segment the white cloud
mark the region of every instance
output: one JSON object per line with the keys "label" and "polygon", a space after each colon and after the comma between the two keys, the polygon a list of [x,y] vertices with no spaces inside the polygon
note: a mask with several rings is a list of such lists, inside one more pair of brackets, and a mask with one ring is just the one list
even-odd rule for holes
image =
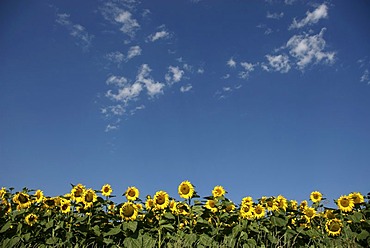
{"label": "white cloud", "polygon": [[140,46],[133,46],[129,48],[127,56],[127,60],[129,60],[133,58],[134,57],[141,55],[142,49],[141,50]]}
{"label": "white cloud", "polygon": [[114,20],[119,23],[123,26],[119,29],[123,32],[131,37],[135,36],[135,34],[136,30],[140,28],[140,26],[136,19],[133,18],[131,13],[128,11],[123,10],[119,10],[119,13],[115,16]]}
{"label": "white cloud", "polygon": [[146,64],[143,64],[140,68],[138,74],[136,78],[138,84],[139,82],[144,84],[147,90],[147,94],[152,97],[158,94],[164,93],[163,92],[164,84],[159,82],[155,82],[149,75],[151,71],[150,67]]}
{"label": "white cloud", "polygon": [[227,65],[230,67],[235,68],[237,64],[235,60],[232,58],[231,58],[227,61]]}
{"label": "white cloud", "polygon": [[311,25],[317,23],[320,19],[327,18],[328,16],[328,8],[326,4],[322,4],[316,8],[313,12],[306,12],[306,17],[303,19],[299,21],[298,21],[294,18],[293,22],[289,28],[289,29],[300,28],[301,28],[307,25]]}
{"label": "white cloud", "polygon": [[193,85],[189,84],[185,86],[181,86],[180,89],[181,92],[187,92],[191,90],[192,88],[192,86]]}
{"label": "white cloud", "polygon": [[119,125],[114,124],[110,125],[112,124],[108,124],[106,127],[105,132],[107,132],[119,129]]}
{"label": "white cloud", "polygon": [[290,64],[289,63],[289,58],[287,55],[283,54],[279,55],[275,55],[277,56],[271,55],[266,55],[266,57],[268,61],[268,65],[264,64],[264,63],[261,65],[264,70],[268,71],[275,70],[273,71],[278,71],[282,73],[287,73],[291,68]]}
{"label": "white cloud", "polygon": [[284,3],[288,5],[292,5],[296,0],[284,0]]}
{"label": "white cloud", "polygon": [[199,74],[203,74],[205,70],[203,69],[205,68],[198,68],[197,73]]}
{"label": "white cloud", "polygon": [[70,20],[70,15],[65,13],[61,14],[57,14],[57,17],[56,22],[61,25],[65,27],[69,30],[70,35],[75,38],[76,44],[81,47],[85,50],[88,50],[90,47],[94,36],[89,34],[83,26],[79,24],[75,24],[71,21]]}
{"label": "white cloud", "polygon": [[326,44],[325,39],[324,41],[323,37],[325,29],[324,27],[319,34],[313,35],[307,35],[309,34],[301,35],[295,35],[288,40],[286,46],[289,50],[290,55],[294,57],[297,61],[297,65],[300,69],[304,69],[308,64],[313,63],[317,63],[322,61],[326,63],[333,63],[335,58],[335,52],[326,52],[324,51]]}
{"label": "white cloud", "polygon": [[116,51],[114,52],[108,53],[106,56],[106,58],[110,61],[114,63],[119,64],[124,60],[124,54],[120,53],[122,52]]}
{"label": "white cloud", "polygon": [[367,84],[370,84],[370,76],[369,71],[370,70],[366,69],[361,77],[360,82],[367,82]]}
{"label": "white cloud", "polygon": [[124,87],[125,83],[126,85],[128,81],[125,77],[121,77],[113,75],[111,76],[106,80],[106,84],[111,85],[115,85],[119,87]]}
{"label": "white cloud", "polygon": [[170,34],[168,34],[170,33],[164,30],[161,31],[159,31],[153,34],[148,37],[151,42],[152,42],[156,41],[160,39],[164,39],[168,38]]}
{"label": "white cloud", "polygon": [[283,17],[284,15],[284,13],[283,12],[277,13],[273,13],[267,12],[266,17],[270,19],[279,19]]}
{"label": "white cloud", "polygon": [[139,96],[139,95],[143,89],[143,88],[140,82],[136,82],[131,85],[126,85],[118,89],[118,91],[116,94],[112,93],[112,90],[108,90],[108,91],[106,94],[107,97],[113,100],[122,102],[127,103],[132,100]]}
{"label": "white cloud", "polygon": [[250,72],[254,71],[254,69],[256,65],[256,64],[246,62],[242,62],[239,64],[243,67],[244,71],[239,72],[239,77],[243,79],[247,79],[249,76]]}
{"label": "white cloud", "polygon": [[165,76],[165,79],[167,83],[171,85],[172,84],[179,82],[182,78],[185,72],[178,67],[170,66],[168,68],[168,72]]}

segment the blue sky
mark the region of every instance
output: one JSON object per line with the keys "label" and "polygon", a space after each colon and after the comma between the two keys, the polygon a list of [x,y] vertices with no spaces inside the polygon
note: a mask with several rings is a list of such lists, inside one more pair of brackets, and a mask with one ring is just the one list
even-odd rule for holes
{"label": "blue sky", "polygon": [[232,201],[239,202],[243,196],[259,197],[281,194],[290,199],[307,200],[311,191],[319,190],[330,200],[354,191],[367,193],[370,185],[368,181],[370,157],[370,62],[369,1],[311,1],[289,0],[251,1],[152,1],[120,0],[98,1],[6,1],[1,2],[0,15],[0,185],[6,187],[42,189],[46,195],[59,195],[70,191],[70,184],[80,183],[98,190],[104,183],[111,183],[118,202],[123,200],[122,193],[130,186],[139,187],[142,198],[163,189],[178,200],[177,187],[182,180],[191,180],[200,196],[208,196],[215,185],[223,185]]}

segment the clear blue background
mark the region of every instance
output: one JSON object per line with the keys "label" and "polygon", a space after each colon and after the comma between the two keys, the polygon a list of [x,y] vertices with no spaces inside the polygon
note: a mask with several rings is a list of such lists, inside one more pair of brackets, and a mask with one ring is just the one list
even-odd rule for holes
{"label": "clear blue background", "polygon": [[[245,196],[259,197],[281,194],[290,199],[307,200],[311,191],[320,190],[329,200],[329,204],[340,195],[356,191],[366,194],[370,190],[368,176],[370,172],[370,29],[370,1],[351,1],[197,1],[184,0],[178,1],[14,1],[7,0],[0,3],[0,186],[8,187],[42,189],[46,195],[53,196],[69,192],[72,184],[82,183],[90,188],[100,189],[103,184],[110,183],[119,201],[123,201],[122,193],[130,186],[138,186],[142,198],[163,189],[178,200],[177,187],[182,180],[191,180],[200,196],[208,196],[215,185],[223,185],[228,192],[228,197],[237,203]],[[142,64],[147,64],[152,70],[149,77],[153,82],[162,83],[162,91],[150,97],[144,85],[139,95],[125,102],[113,100],[106,95],[109,90],[116,93],[119,88],[105,83],[111,75],[127,78],[126,87],[134,84]],[[335,54],[331,61],[313,59],[301,68],[287,43],[292,37],[319,37],[319,41],[325,44],[306,52]],[[289,69],[286,73],[269,63],[267,55],[276,56],[282,54],[288,58]],[[136,21],[138,28],[128,26],[129,32],[120,30],[124,23],[117,22],[117,16],[123,12],[131,14],[128,21]],[[179,82],[165,81],[171,65],[182,72]],[[127,60],[128,50],[134,46],[140,46],[141,54]],[[127,112],[120,115],[111,114],[109,106],[118,105]],[[108,55],[114,52],[122,53],[125,59],[115,60]],[[249,62],[254,69],[248,72],[242,67],[241,62]],[[294,19],[304,25],[299,28],[290,28]],[[161,31],[167,35],[153,41],[154,34]],[[314,12],[324,5],[327,12]],[[235,67],[227,65],[230,60],[235,61]],[[312,13],[319,15],[315,21],[312,17]],[[244,70],[246,78],[239,77]]]}

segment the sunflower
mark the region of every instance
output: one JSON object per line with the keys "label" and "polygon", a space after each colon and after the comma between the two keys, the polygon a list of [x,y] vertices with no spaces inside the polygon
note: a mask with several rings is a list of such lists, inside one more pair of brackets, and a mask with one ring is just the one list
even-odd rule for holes
{"label": "sunflower", "polygon": [[316,203],[321,201],[322,199],[322,194],[318,191],[314,191],[310,194],[310,198],[313,203]]}
{"label": "sunflower", "polygon": [[154,195],[153,204],[154,202],[154,207],[158,210],[167,208],[169,204],[169,195],[164,191],[159,191]]}
{"label": "sunflower", "polygon": [[30,226],[34,225],[38,220],[38,219],[37,215],[36,215],[32,213],[30,214],[28,214],[25,218],[25,222]]}
{"label": "sunflower", "polygon": [[188,199],[193,197],[194,192],[194,188],[192,184],[188,181],[183,181],[178,187],[178,193],[181,198]]}
{"label": "sunflower", "polygon": [[226,192],[224,188],[221,186],[215,186],[213,190],[212,189],[212,193],[213,197],[219,197],[223,196]]}
{"label": "sunflower", "polygon": [[254,212],[255,218],[260,219],[264,217],[265,215],[266,210],[265,209],[262,205],[259,204],[254,207]]}
{"label": "sunflower", "polygon": [[57,204],[56,199],[57,198],[51,197],[43,197],[43,201],[44,205],[45,208],[50,209],[56,207]]}
{"label": "sunflower", "polygon": [[286,209],[288,205],[287,199],[284,196],[280,195],[274,200],[277,202],[278,208],[284,211],[286,211]]}
{"label": "sunflower", "polygon": [[327,221],[325,225],[325,229],[327,232],[329,236],[338,236],[341,232],[342,224],[341,220],[337,219],[331,219]]}
{"label": "sunflower", "polygon": [[316,216],[316,210],[314,208],[310,207],[306,207],[303,211],[303,213],[306,214],[304,215],[310,219],[310,220]]}
{"label": "sunflower", "polygon": [[113,190],[112,190],[111,186],[112,185],[106,184],[104,185],[103,185],[101,189],[102,193],[102,195],[107,197],[110,196]]}
{"label": "sunflower", "polygon": [[266,199],[266,207],[268,211],[275,211],[279,210],[279,208],[278,204],[273,197]]}
{"label": "sunflower", "polygon": [[5,187],[2,187],[0,190],[0,197],[2,200],[7,192]]}
{"label": "sunflower", "polygon": [[234,212],[236,208],[234,204],[231,202],[226,206],[225,211],[231,213],[229,212]]}
{"label": "sunflower", "polygon": [[298,204],[296,200],[290,200],[290,208],[293,210],[297,210],[298,208]]}
{"label": "sunflower", "polygon": [[36,198],[36,202],[39,203],[43,201],[43,199],[44,195],[42,190],[37,190],[34,195]]}
{"label": "sunflower", "polygon": [[70,194],[71,194],[71,199],[77,202],[81,202],[83,201],[82,198],[83,195],[85,190],[86,190],[85,186],[81,184],[77,184],[77,185],[73,187]]}
{"label": "sunflower", "polygon": [[248,196],[249,197],[244,197],[241,202],[241,205],[245,205],[249,206],[253,205],[253,201],[252,197]]}
{"label": "sunflower", "polygon": [[148,211],[154,207],[154,200],[149,196],[147,196],[147,199],[145,203],[145,207],[147,211]]}
{"label": "sunflower", "polygon": [[364,203],[364,197],[361,193],[357,192],[354,192],[350,194],[349,197],[352,198],[352,199],[354,203],[355,204],[359,204]]}
{"label": "sunflower", "polygon": [[29,195],[27,193],[19,192],[13,197],[13,202],[17,204],[19,209],[24,209],[30,207],[30,206],[32,202]]}
{"label": "sunflower", "polygon": [[336,217],[334,212],[332,211],[334,210],[327,209],[324,214],[324,217],[327,219],[335,219]]}
{"label": "sunflower", "polygon": [[240,216],[244,219],[253,219],[254,217],[254,210],[253,206],[249,205],[242,205],[240,208],[239,212]]}
{"label": "sunflower", "polygon": [[132,220],[132,221],[136,219],[138,215],[138,210],[137,205],[131,202],[127,202],[123,204],[120,209],[120,215],[124,220],[128,221]]}
{"label": "sunflower", "polygon": [[305,200],[301,201],[301,202],[299,207],[302,212],[307,206],[308,208],[308,202]]}
{"label": "sunflower", "polygon": [[60,205],[60,209],[62,213],[69,213],[71,210],[71,203],[70,201],[66,199],[62,199]]}
{"label": "sunflower", "polygon": [[82,196],[82,201],[85,206],[85,209],[88,208],[92,207],[93,203],[97,201],[97,196],[94,190],[90,188],[90,189],[85,190]]}
{"label": "sunflower", "polygon": [[207,200],[207,201],[205,205],[205,209],[206,208],[210,210],[214,213],[215,213],[219,210],[218,209],[216,205],[216,201],[211,199]]}
{"label": "sunflower", "polygon": [[354,206],[354,201],[351,197],[347,196],[342,196],[337,200],[337,204],[340,210],[344,212],[348,212],[352,211],[352,210]]}
{"label": "sunflower", "polygon": [[135,201],[139,196],[139,190],[135,187],[128,187],[128,188],[125,193],[125,195],[128,201]]}
{"label": "sunflower", "polygon": [[6,214],[10,213],[12,209],[11,210],[11,205],[6,199],[2,199],[1,205],[2,204],[4,206],[2,210]]}

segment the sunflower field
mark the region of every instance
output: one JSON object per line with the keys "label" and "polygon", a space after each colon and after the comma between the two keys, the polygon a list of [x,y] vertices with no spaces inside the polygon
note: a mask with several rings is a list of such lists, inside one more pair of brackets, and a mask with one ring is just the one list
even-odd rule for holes
{"label": "sunflower field", "polygon": [[88,188],[81,184],[72,185],[71,191],[63,195],[51,197],[44,195],[42,190],[31,190],[26,188],[16,193],[13,188],[0,188],[0,247],[150,247],[311,247],[370,247],[370,195],[365,196],[358,192],[353,192],[334,201],[337,207],[329,208],[324,205],[326,201],[321,192],[315,191],[310,194],[309,199],[299,202],[287,199],[283,196],[264,196],[258,199],[246,196],[238,205],[227,198],[225,189],[221,186],[215,186],[210,195],[202,198],[197,194],[193,185],[188,181],[184,181],[178,187],[179,201],[171,197],[164,191],[158,191],[152,196],[147,196],[141,201],[139,190],[135,187],[128,187],[124,194],[126,201],[120,203],[114,202],[113,190],[108,183],[99,190]]}

